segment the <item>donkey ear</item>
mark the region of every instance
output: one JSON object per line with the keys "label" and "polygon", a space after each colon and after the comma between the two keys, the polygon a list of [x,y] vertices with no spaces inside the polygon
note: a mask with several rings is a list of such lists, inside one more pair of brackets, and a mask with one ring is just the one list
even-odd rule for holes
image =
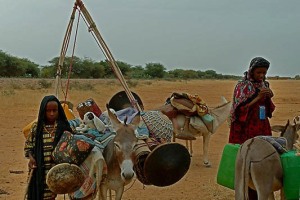
{"label": "donkey ear", "polygon": [[297,131],[300,129],[300,115],[295,117],[294,117],[293,121]]}
{"label": "donkey ear", "polygon": [[283,131],[284,131],[285,127],[286,126],[278,125],[273,125],[272,127],[271,125],[271,130],[275,132],[280,133]]}
{"label": "donkey ear", "polygon": [[97,130],[101,132],[104,132],[105,128],[106,128],[105,125],[98,117],[94,116],[94,120],[93,118],[94,122],[95,125]]}
{"label": "donkey ear", "polygon": [[294,117],[293,121],[295,125],[298,124],[300,124],[300,115],[295,117]]}
{"label": "donkey ear", "polygon": [[139,126],[140,120],[140,112],[138,112],[132,120],[130,124],[131,124],[137,128]]}
{"label": "donkey ear", "polygon": [[119,129],[120,125],[122,125],[122,124],[118,119],[116,115],[111,111],[108,104],[106,104],[108,116],[112,124],[112,126],[115,131]]}

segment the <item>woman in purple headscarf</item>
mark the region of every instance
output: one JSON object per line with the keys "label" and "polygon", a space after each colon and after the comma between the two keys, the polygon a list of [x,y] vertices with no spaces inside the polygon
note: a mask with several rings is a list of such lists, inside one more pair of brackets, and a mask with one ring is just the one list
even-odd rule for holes
{"label": "woman in purple headscarf", "polygon": [[269,83],[265,80],[266,76],[270,63],[265,59],[261,57],[257,57],[252,59],[250,63],[249,70],[245,74],[243,80],[239,81],[235,87],[233,97],[233,103],[230,116],[231,122],[230,128],[229,143],[240,144],[244,142],[248,139],[260,135],[271,135],[271,129],[270,124],[268,118],[271,118],[275,107],[271,99],[273,97],[273,93],[269,87]]}
{"label": "woman in purple headscarf", "polygon": [[[269,87],[269,83],[265,80],[266,76],[270,63],[265,59],[261,57],[254,57],[250,63],[249,70],[245,74],[243,80],[239,81],[235,87],[233,96],[233,100],[230,118],[231,120],[230,128],[229,143],[240,144],[244,143],[248,139],[252,138],[259,135],[272,135],[271,128],[268,118],[271,118],[275,107],[271,99],[273,96],[273,92]],[[257,200],[257,192],[249,188],[249,192],[248,192],[250,200]]]}

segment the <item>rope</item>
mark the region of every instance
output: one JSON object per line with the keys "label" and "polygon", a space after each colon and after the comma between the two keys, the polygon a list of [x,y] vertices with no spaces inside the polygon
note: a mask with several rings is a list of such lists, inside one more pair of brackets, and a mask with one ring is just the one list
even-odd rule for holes
{"label": "rope", "polygon": [[67,29],[64,37],[63,44],[61,49],[60,56],[57,69],[56,76],[55,88],[55,92],[57,99],[59,96],[59,85],[61,85],[61,71],[64,61],[65,57],[68,47],[71,35],[73,24],[75,17],[75,13],[77,9],[76,3],[73,7],[73,9],[69,23],[67,27]]}
{"label": "rope", "polygon": [[81,0],[76,0],[76,5],[79,7],[85,18],[89,28],[89,31],[93,33],[101,46],[103,50],[105,56],[109,62],[110,65],[113,71],[117,78],[120,82],[124,89],[132,105],[138,109],[141,113],[142,110],[131,92],[116,62],[108,47],[103,39],[94,22],[92,18]]}
{"label": "rope", "polygon": [[[90,28],[88,28],[88,32],[89,31],[96,42],[101,51],[102,51],[103,55],[105,55],[105,53],[99,42],[96,37],[94,33],[94,32],[91,31]],[[88,23],[85,18],[81,15],[81,16],[87,27],[89,27],[89,26]]]}
{"label": "rope", "polygon": [[65,99],[64,99],[66,103],[66,101],[69,87],[70,77],[72,69],[74,57],[75,48],[77,40],[78,30],[80,18],[81,12],[79,9],[79,14],[77,22],[76,30],[74,40],[72,52],[72,56],[71,58],[69,70],[67,83],[66,84],[66,88]]}
{"label": "rope", "polygon": [[[141,117],[148,129],[149,129],[149,125],[148,124],[143,117],[144,113],[137,101],[130,90],[123,76],[121,71],[116,62],[112,54],[101,35],[97,28],[95,23],[81,0],[76,0],[76,4],[80,9],[83,15],[84,19],[85,22],[88,27],[89,33],[90,31],[97,43],[107,60],[108,60],[112,70],[117,78],[120,82],[123,87],[126,94],[132,106],[136,108],[141,114]],[[150,133],[152,137],[156,138],[155,134]]]}
{"label": "rope", "polygon": [[[57,71],[56,82],[56,95],[58,98],[58,86],[60,81],[61,69],[66,53],[68,47],[71,34],[72,26],[74,21],[76,8],[80,8],[79,9],[83,15],[84,20],[87,26],[89,31],[93,36],[104,55],[108,61],[115,75],[120,82],[123,87],[126,94],[132,106],[136,108],[140,112],[142,113],[141,117],[145,123],[148,128],[148,124],[145,121],[143,117],[143,112],[140,106],[130,90],[123,76],[121,71],[108,47],[103,39],[94,22],[92,18],[81,0],[76,0],[68,27],[65,36],[62,48],[59,62]],[[73,48],[72,58],[70,68],[67,85],[66,93],[64,93],[65,97],[65,101],[66,101],[69,84],[71,68],[72,68],[72,63],[74,52],[77,34],[78,28],[79,18],[78,16],[78,20],[75,39],[74,43]]]}
{"label": "rope", "polygon": [[[91,32],[98,45],[101,49],[106,58],[109,62],[111,68],[123,87],[132,105],[138,109],[141,113],[142,110],[137,102],[137,101],[131,92],[115,60],[108,47],[103,39],[94,22],[81,0],[76,0],[73,9],[71,17],[66,31],[61,51],[56,75],[56,79],[55,92],[57,98],[58,96],[58,89],[61,82],[61,70],[69,43],[76,10],[79,6],[81,13],[82,11],[85,21],[89,28],[89,32]],[[77,26],[75,38],[74,42],[71,62],[68,77],[68,81],[66,85],[65,101],[67,97],[69,85],[70,75],[74,53],[77,35],[79,20],[79,16]]]}

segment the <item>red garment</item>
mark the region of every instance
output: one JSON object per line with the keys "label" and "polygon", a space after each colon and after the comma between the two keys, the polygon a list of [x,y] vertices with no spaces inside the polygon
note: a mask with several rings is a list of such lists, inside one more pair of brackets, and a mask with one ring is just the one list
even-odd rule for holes
{"label": "red garment", "polygon": [[[246,140],[254,137],[260,135],[266,135],[264,136],[272,135],[270,124],[268,118],[272,116],[272,112],[274,111],[275,107],[270,98],[266,98],[268,99],[262,99],[257,102],[250,107],[249,108],[244,105],[245,106],[239,106],[235,111],[235,115],[238,117],[233,121],[231,122],[229,139],[229,143],[240,144],[244,143]],[[259,106],[263,106],[261,105],[265,106],[266,110],[266,119],[262,120],[259,119]]]}

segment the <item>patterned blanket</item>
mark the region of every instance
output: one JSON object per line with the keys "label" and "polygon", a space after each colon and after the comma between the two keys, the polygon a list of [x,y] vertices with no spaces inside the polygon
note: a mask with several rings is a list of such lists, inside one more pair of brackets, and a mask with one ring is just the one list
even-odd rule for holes
{"label": "patterned blanket", "polygon": [[98,190],[97,184],[100,185],[101,180],[106,177],[107,173],[107,167],[103,156],[101,151],[98,147],[94,147],[92,151],[85,161],[79,166],[84,173],[85,175],[85,180],[82,186],[78,190],[73,193],[69,194],[70,199],[74,199],[72,200],[78,199],[85,200],[94,199],[97,193],[97,188]]}

